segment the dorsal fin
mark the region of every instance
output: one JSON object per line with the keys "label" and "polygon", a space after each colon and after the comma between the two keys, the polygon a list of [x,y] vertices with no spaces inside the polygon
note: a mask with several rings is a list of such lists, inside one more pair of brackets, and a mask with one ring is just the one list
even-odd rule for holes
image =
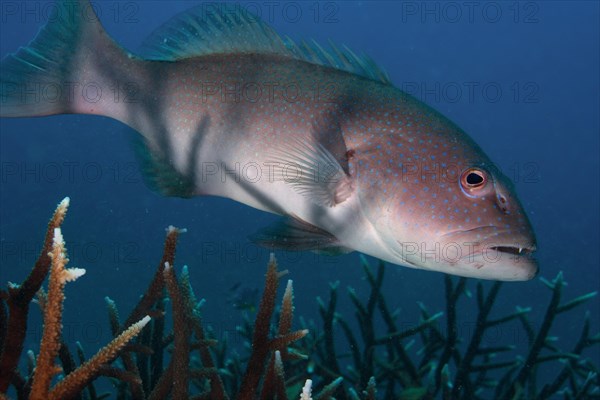
{"label": "dorsal fin", "polygon": [[143,45],[144,50],[143,55],[148,58],[173,61],[208,54],[223,54],[236,52],[245,53],[251,52],[258,53],[274,53],[287,54],[288,50],[283,40],[272,28],[250,13],[241,11],[231,11],[224,13],[201,6],[196,6],[175,16],[152,33],[145,41]]}
{"label": "dorsal fin", "polygon": [[365,55],[357,55],[345,46],[337,46],[330,42],[330,49],[326,50],[315,41],[295,43],[290,37],[281,37],[274,29],[257,17],[243,9],[229,10],[222,12],[201,6],[197,6],[175,16],[151,34],[144,43],[142,55],[148,59],[172,61],[208,54],[251,53],[277,54],[319,65],[331,67],[387,84],[391,84],[387,74]]}

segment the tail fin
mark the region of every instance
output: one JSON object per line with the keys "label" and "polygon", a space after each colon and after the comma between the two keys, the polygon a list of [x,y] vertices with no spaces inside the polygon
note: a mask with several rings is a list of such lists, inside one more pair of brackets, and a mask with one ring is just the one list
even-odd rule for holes
{"label": "tail fin", "polygon": [[83,90],[86,84],[96,81],[101,74],[97,74],[98,69],[115,62],[115,59],[128,60],[127,54],[107,36],[88,0],[58,0],[52,14],[47,23],[28,46],[20,48],[16,53],[9,55],[2,60],[0,66],[0,117],[14,117],[41,116],[65,113],[83,113],[102,114],[102,105],[99,101],[98,93],[93,90]]}

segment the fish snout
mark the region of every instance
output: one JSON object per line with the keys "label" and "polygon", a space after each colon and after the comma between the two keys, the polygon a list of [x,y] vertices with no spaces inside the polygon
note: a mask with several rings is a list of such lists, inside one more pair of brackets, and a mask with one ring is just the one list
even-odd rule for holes
{"label": "fish snout", "polygon": [[[503,215],[502,218],[504,229],[508,228],[512,235],[516,236],[516,241],[524,245],[521,247],[532,249],[534,252],[537,246],[535,234],[533,228],[524,208],[518,199],[508,188],[500,186],[495,186],[496,192],[494,201],[497,208]],[[499,225],[499,229],[503,230]]]}

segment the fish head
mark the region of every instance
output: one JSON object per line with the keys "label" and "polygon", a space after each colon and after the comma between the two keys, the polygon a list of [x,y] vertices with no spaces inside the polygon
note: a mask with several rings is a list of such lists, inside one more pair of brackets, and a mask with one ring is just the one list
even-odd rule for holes
{"label": "fish head", "polygon": [[510,180],[501,172],[468,136],[460,131],[438,136],[438,146],[423,145],[428,151],[419,151],[421,162],[413,162],[412,170],[404,163],[401,173],[394,174],[394,183],[386,186],[384,201],[378,204],[375,226],[380,238],[398,264],[461,276],[504,281],[520,281],[532,279],[537,274],[538,266],[532,254],[536,249],[536,238],[531,224]]}
{"label": "fish head", "polygon": [[454,274],[485,279],[512,281],[520,281],[532,279],[538,272],[538,265],[533,255],[537,247],[535,234],[526,212],[517,196],[512,182],[496,168],[491,163],[469,165],[461,171],[455,184],[460,191],[450,212],[465,215],[458,226],[444,229],[438,226],[434,235],[441,249],[447,248],[441,254],[439,266]]}
{"label": "fish head", "polygon": [[383,218],[379,219],[378,229],[389,246],[389,250],[400,259],[400,264],[407,264],[412,267],[469,277],[508,281],[529,280],[537,274],[538,264],[531,254],[537,249],[534,231],[522,205],[516,195],[512,183],[498,171],[481,164],[472,164],[456,173],[456,178],[445,184],[413,187],[403,194],[418,191],[428,193],[419,199],[414,195],[394,196]]}

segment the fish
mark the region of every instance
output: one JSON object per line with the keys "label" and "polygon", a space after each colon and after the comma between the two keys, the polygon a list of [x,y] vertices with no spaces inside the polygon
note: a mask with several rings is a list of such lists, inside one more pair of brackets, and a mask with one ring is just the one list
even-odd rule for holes
{"label": "fish", "polygon": [[258,307],[259,299],[259,292],[258,288],[253,288],[242,286],[240,281],[233,286],[229,290],[229,295],[227,300],[235,309],[244,311],[248,311],[252,313],[256,311]]}
{"label": "fish", "polygon": [[137,131],[141,167],[150,186],[165,195],[186,198],[207,195],[224,197],[282,217],[277,222],[249,235],[252,241],[268,248],[336,255],[356,251],[402,266],[473,278],[507,281],[524,281],[535,277],[539,269],[534,254],[537,247],[534,230],[511,182],[466,132],[439,112],[394,86],[388,74],[367,56],[331,43],[325,47],[314,41],[296,41],[280,35],[266,23],[242,9],[222,11],[199,6],[178,14],[151,34],[136,54],[123,48],[108,36],[88,0],[58,1],[51,17],[30,44],[5,57],[0,64],[0,117],[36,117],[60,114],[89,114],[114,118]]}

